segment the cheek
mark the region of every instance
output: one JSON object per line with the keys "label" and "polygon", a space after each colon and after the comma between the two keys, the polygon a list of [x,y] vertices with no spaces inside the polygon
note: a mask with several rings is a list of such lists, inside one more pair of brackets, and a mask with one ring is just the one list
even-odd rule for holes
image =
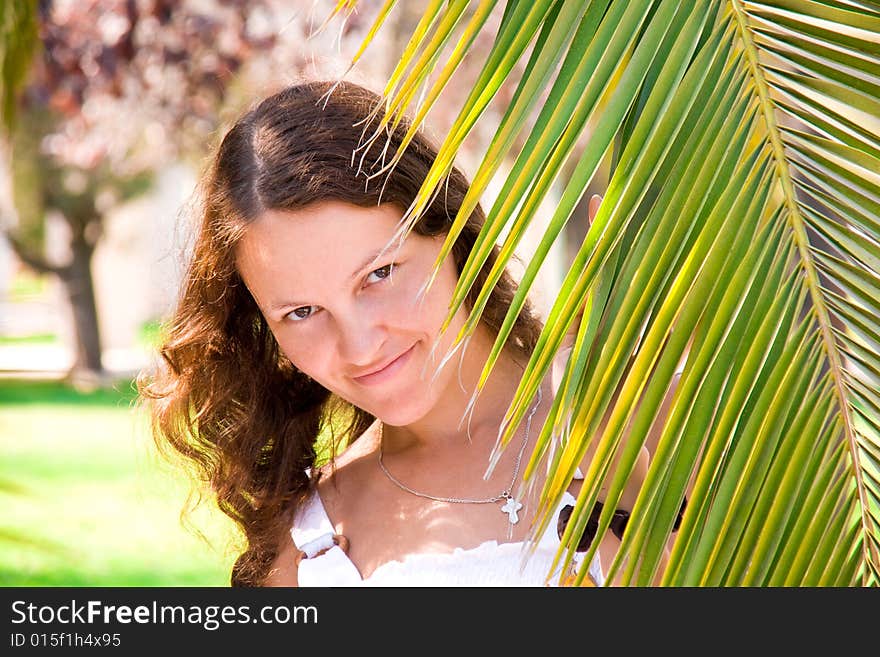
{"label": "cheek", "polygon": [[[434,366],[439,365],[447,355],[467,318],[467,309],[463,306],[459,308],[446,330],[441,334],[441,329],[447,318],[457,279],[457,272],[451,264],[440,273],[420,305],[412,313],[412,326],[427,338],[426,342],[431,354],[429,361]],[[417,290],[422,286],[417,286]]]}
{"label": "cheek", "polygon": [[[452,262],[448,261],[444,266],[431,288],[426,295],[422,304],[422,311],[426,323],[429,323],[438,330],[446,319],[457,282],[457,273]],[[463,305],[457,312],[446,335],[452,334],[450,340],[457,333],[456,329],[463,325],[466,314],[466,309]]]}
{"label": "cheek", "polygon": [[328,368],[326,361],[326,348],[320,344],[320,337],[316,340],[309,339],[305,340],[301,337],[293,338],[292,337],[275,334],[280,349],[296,368],[322,384],[326,379],[324,373]]}
{"label": "cheek", "polygon": [[384,290],[377,290],[377,294],[365,305],[366,321],[371,322],[376,326],[383,326],[390,331],[412,331],[434,333],[440,326],[445,318],[452,289],[446,289],[445,281],[438,280],[425,295],[419,296],[426,280],[426,273],[419,271],[402,275]]}

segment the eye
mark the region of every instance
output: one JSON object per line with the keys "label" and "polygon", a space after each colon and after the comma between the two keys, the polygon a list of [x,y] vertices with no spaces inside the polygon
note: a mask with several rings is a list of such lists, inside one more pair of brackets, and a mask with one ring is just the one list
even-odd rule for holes
{"label": "eye", "polygon": [[307,319],[315,313],[317,308],[316,306],[302,306],[297,308],[296,308],[285,315],[285,318],[297,322]]}
{"label": "eye", "polygon": [[374,283],[388,278],[397,266],[394,262],[373,271],[367,277],[367,283]]}

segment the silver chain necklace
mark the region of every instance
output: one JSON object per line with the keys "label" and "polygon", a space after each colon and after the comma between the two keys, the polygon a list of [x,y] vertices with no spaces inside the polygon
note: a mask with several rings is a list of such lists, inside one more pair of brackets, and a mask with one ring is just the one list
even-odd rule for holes
{"label": "silver chain necklace", "polygon": [[403,490],[416,496],[446,503],[475,504],[482,504],[493,503],[506,500],[505,504],[501,507],[501,511],[508,514],[509,523],[513,525],[519,521],[517,511],[522,508],[522,504],[512,496],[512,491],[518,475],[522,457],[529,437],[532,418],[541,403],[542,392],[539,386],[537,401],[528,414],[526,424],[523,441],[516,458],[514,470],[510,484],[499,494],[485,499],[474,499],[436,496],[414,490],[401,482],[390,473],[383,462],[383,442],[380,436],[380,440],[378,460],[381,469],[391,482]]}

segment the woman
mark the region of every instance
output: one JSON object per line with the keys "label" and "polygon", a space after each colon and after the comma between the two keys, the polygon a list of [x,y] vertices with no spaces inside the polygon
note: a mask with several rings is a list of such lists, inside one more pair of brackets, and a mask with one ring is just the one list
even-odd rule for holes
{"label": "woman", "polygon": [[[520,569],[522,549],[536,506],[514,498],[524,463],[552,403],[553,382],[545,381],[517,435],[488,478],[483,477],[499,427],[542,326],[537,315],[526,305],[466,424],[459,423],[516,287],[507,273],[496,286],[471,342],[441,366],[441,361],[466,314],[461,310],[449,330],[439,336],[455,283],[483,222],[482,210],[475,210],[433,286],[423,298],[418,297],[468,187],[463,175],[453,169],[447,185],[402,245],[386,248],[430,167],[437,150],[419,134],[388,176],[366,177],[381,162],[385,136],[370,147],[359,168],[353,153],[372,129],[358,124],[380,104],[380,97],[357,85],[313,82],[293,86],[265,99],[239,119],[225,135],[202,185],[202,214],[190,265],[162,353],[165,367],[141,382],[142,393],[150,402],[157,441],[190,459],[216,494],[219,507],[240,526],[248,542],[232,570],[232,585],[384,584],[543,585],[559,540],[555,525],[540,539],[538,552]],[[617,539],[608,534],[590,571],[594,582],[602,583],[601,562],[613,555]],[[394,154],[406,129],[405,122],[391,135],[387,153]],[[632,504],[637,477],[623,501]]]}

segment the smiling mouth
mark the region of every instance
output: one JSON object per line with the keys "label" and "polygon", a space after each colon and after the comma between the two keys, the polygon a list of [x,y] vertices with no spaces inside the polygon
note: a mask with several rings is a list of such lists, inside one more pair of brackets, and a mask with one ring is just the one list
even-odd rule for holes
{"label": "smiling mouth", "polygon": [[406,362],[414,349],[415,344],[408,349],[379,370],[364,375],[352,377],[356,382],[367,385],[379,383],[384,381],[393,376]]}

